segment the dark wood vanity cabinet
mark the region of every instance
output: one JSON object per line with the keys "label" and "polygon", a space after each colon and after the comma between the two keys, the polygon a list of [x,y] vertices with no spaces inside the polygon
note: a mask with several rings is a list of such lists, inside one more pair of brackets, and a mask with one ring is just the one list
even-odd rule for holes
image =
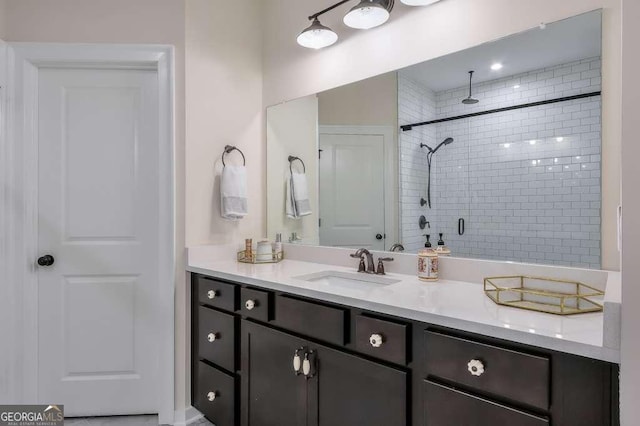
{"label": "dark wood vanity cabinet", "polygon": [[[374,362],[267,327],[243,319],[242,328],[242,398],[243,404],[241,425],[246,426],[279,425],[284,426],[348,426],[357,425],[380,426],[406,426],[408,376],[406,372]],[[294,367],[294,359],[297,355],[300,360],[298,372]],[[309,362],[309,369],[305,371],[304,362]]]}
{"label": "dark wood vanity cabinet", "polygon": [[192,281],[192,404],[217,426],[482,426],[503,425],[526,426],[617,426],[618,365],[487,337],[296,296],[213,279],[193,273]]}

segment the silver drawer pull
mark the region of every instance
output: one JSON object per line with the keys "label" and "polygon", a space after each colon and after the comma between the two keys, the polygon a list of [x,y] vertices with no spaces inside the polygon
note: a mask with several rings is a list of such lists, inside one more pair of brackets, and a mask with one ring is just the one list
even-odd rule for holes
{"label": "silver drawer pull", "polygon": [[208,300],[209,299],[213,299],[217,296],[217,292],[214,290],[209,290],[207,293]]}
{"label": "silver drawer pull", "polygon": [[370,336],[369,341],[372,347],[376,348],[381,347],[384,342],[383,336],[379,333],[375,333]]}
{"label": "silver drawer pull", "polygon": [[257,303],[253,300],[247,300],[245,303],[245,308],[248,310],[252,310],[255,308],[256,304]]}
{"label": "silver drawer pull", "polygon": [[485,371],[484,364],[479,360],[474,359],[470,361],[469,361],[467,365],[468,371],[474,376],[481,376]]}
{"label": "silver drawer pull", "polygon": [[212,343],[218,339],[217,334],[212,332],[207,335],[207,340]]}
{"label": "silver drawer pull", "polygon": [[217,395],[217,392],[215,391],[211,391],[207,393],[207,399],[211,402],[212,402],[216,399]]}

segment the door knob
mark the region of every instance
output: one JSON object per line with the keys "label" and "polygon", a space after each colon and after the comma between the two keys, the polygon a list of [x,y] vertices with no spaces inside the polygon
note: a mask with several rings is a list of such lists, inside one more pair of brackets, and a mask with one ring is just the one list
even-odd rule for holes
{"label": "door knob", "polygon": [[383,238],[382,234],[376,234],[376,239],[378,240],[382,240]]}
{"label": "door knob", "polygon": [[39,266],[50,266],[54,264],[55,260],[53,256],[49,255],[45,255],[39,258],[38,258],[37,262]]}

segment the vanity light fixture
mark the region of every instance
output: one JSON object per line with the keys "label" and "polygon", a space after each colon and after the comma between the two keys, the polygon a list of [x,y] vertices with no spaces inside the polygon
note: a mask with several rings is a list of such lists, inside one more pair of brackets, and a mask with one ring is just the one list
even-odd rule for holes
{"label": "vanity light fixture", "polygon": [[[358,4],[351,8],[348,13],[344,16],[343,21],[347,26],[357,29],[369,29],[382,25],[387,21],[394,6],[395,0],[359,0]],[[338,39],[337,33],[320,23],[319,18],[322,15],[352,0],[342,0],[308,17],[312,24],[298,35],[297,40],[298,44],[307,48],[318,49],[329,46],[335,43]],[[441,0],[400,0],[405,4],[411,6],[426,6]]]}
{"label": "vanity light fixture", "polygon": [[329,28],[321,24],[316,16],[310,26],[301,32],[297,38],[298,44],[304,47],[315,49],[327,47],[335,43],[338,39],[338,35]]}
{"label": "vanity light fixture", "polygon": [[355,6],[345,15],[343,20],[346,25],[352,28],[359,29],[370,29],[382,25],[389,19],[390,15],[389,10],[383,6],[381,1],[377,0],[361,0],[359,4]]}
{"label": "vanity light fixture", "polygon": [[497,71],[503,68],[503,65],[500,63],[495,63],[490,66],[491,70],[496,71]]}

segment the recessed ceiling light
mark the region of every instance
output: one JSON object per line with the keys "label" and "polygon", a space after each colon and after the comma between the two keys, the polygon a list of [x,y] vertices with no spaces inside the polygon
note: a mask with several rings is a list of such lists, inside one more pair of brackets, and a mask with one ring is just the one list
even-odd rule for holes
{"label": "recessed ceiling light", "polygon": [[518,89],[521,87],[519,86],[521,85],[517,84],[513,86],[513,89]]}
{"label": "recessed ceiling light", "polygon": [[562,137],[557,137],[556,140],[557,142],[561,142],[565,139]]}
{"label": "recessed ceiling light", "polygon": [[496,71],[497,71],[503,68],[503,65],[500,63],[495,63],[491,65],[491,70]]}
{"label": "recessed ceiling light", "polygon": [[532,165],[536,166],[535,165],[537,164],[536,160],[532,160]]}
{"label": "recessed ceiling light", "polygon": [[558,158],[554,158],[554,163],[557,163],[559,161]]}
{"label": "recessed ceiling light", "polygon": [[508,148],[512,145],[509,143],[505,143],[503,144],[504,148]]}
{"label": "recessed ceiling light", "polygon": [[535,140],[530,140],[529,143],[530,145],[534,145],[538,142]]}

